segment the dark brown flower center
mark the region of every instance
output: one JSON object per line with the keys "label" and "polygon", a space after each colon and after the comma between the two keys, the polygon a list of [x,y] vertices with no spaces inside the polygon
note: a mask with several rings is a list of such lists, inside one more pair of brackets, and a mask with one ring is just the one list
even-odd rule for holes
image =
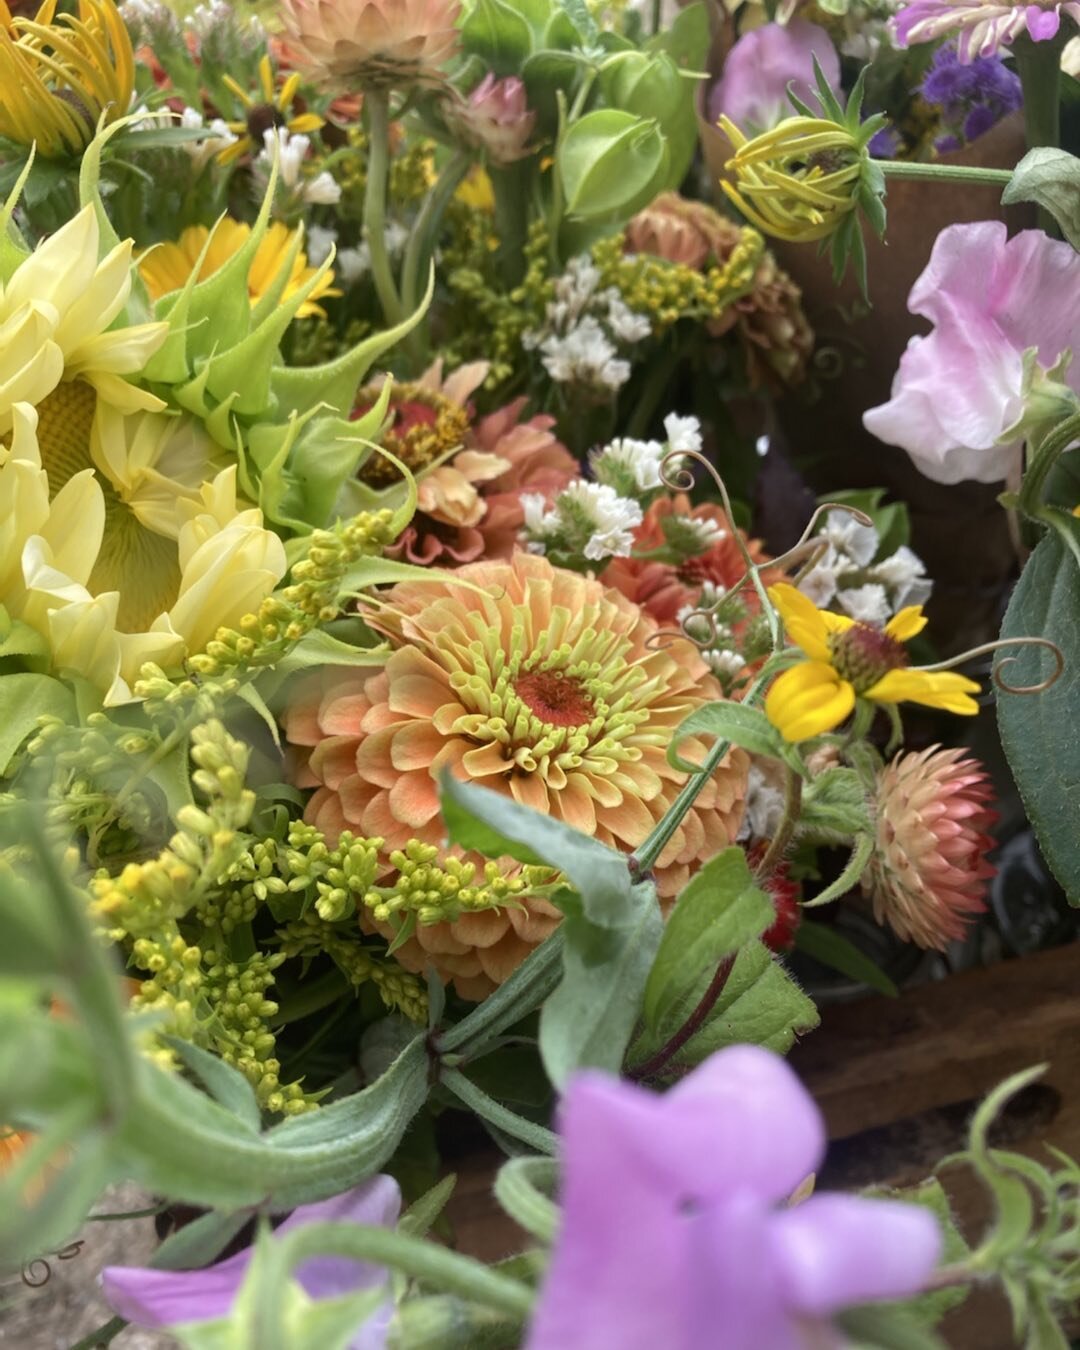
{"label": "dark brown flower center", "polygon": [[594,704],[578,678],[551,671],[539,671],[523,675],[515,682],[515,691],[522,700],[541,721],[556,726],[579,726],[589,723],[595,715]]}
{"label": "dark brown flower center", "polygon": [[263,142],[265,132],[274,129],[279,129],[287,125],[287,119],[282,111],[274,105],[268,104],[260,104],[251,108],[246,117],[246,124],[248,133],[251,139],[256,145],[261,146]]}
{"label": "dark brown flower center", "polygon": [[858,621],[844,632],[829,634],[828,645],[832,664],[839,674],[852,685],[857,693],[864,693],[891,670],[907,666],[910,660],[903,644],[882,629]]}

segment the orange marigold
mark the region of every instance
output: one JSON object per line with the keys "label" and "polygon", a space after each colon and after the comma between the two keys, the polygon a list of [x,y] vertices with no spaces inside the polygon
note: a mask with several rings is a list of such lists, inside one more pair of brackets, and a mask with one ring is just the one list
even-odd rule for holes
{"label": "orange marigold", "polygon": [[[439,811],[437,778],[443,771],[493,789],[622,850],[631,851],[643,842],[686,781],[665,758],[674,729],[696,708],[723,695],[692,644],[678,641],[659,651],[646,645],[658,628],[651,616],[598,580],[556,568],[546,558],[517,552],[510,560],[471,564],[430,583],[404,583],[392,589],[369,617],[395,648],[378,675],[332,672],[309,684],[285,715],[287,738],[307,751],[297,781],[316,788],[306,818],[332,837],[344,830],[384,838],[387,849],[402,848],[411,838],[439,845],[446,835]],[[523,909],[497,909],[422,928],[396,954],[408,968],[429,963],[473,997],[500,982],[557,923],[559,915],[545,902],[526,898]],[[717,768],[659,858],[654,872],[661,899],[672,901],[698,866],[733,842],[742,816],[747,757],[736,749]],[[691,738],[681,747],[684,757],[701,758],[705,747]],[[483,590],[456,585],[458,577]]]}

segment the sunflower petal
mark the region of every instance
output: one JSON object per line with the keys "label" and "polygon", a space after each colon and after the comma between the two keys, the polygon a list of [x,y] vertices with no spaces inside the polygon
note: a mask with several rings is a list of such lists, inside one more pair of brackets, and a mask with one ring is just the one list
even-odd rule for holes
{"label": "sunflower petal", "polygon": [[842,632],[851,626],[853,621],[849,618],[818,609],[808,597],[789,584],[781,583],[768,588],[768,596],[780,614],[789,639],[800,647],[812,661],[825,663],[829,661],[828,637],[830,632]]}
{"label": "sunflower petal", "polygon": [[891,637],[898,641],[905,642],[921,633],[926,626],[928,621],[920,605],[906,607],[897,612],[888,622],[885,626],[885,632]]}
{"label": "sunflower petal", "polygon": [[842,723],[854,709],[855,697],[853,686],[845,680],[827,663],[813,661],[800,664],[782,673],[771,686],[765,701],[766,716],[789,742],[799,742],[832,730]]}
{"label": "sunflower petal", "polygon": [[975,715],[979,710],[979,706],[970,695],[980,693],[980,684],[954,672],[936,672],[905,668],[891,670],[867,691],[865,697],[877,703],[889,703],[912,702],[962,715]]}

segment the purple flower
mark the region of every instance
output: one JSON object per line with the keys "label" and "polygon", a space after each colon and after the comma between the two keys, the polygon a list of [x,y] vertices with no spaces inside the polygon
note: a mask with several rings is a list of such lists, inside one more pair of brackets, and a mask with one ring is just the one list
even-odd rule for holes
{"label": "purple flower", "polygon": [[[1024,408],[1023,353],[1037,348],[1037,364],[1045,370],[1053,368],[1066,349],[1080,352],[1080,257],[1069,244],[1052,240],[1039,230],[1024,231],[1010,240],[1003,222],[950,225],[937,236],[928,265],[909,294],[908,309],[936,325],[930,336],[913,338],[901,359],[888,402],[863,414],[864,426],[886,443],[903,447],[926,476],[943,484],[971,480],[993,483],[1008,477],[1019,456],[1020,443],[998,444],[1003,434],[1019,420]],[[1074,364],[1065,377],[1072,389],[1080,393],[1080,365]]]}
{"label": "purple flower", "polygon": [[1026,30],[1034,41],[1050,40],[1058,33],[1062,12],[1080,21],[1080,0],[1044,0],[1024,5],[986,3],[982,0],[913,0],[890,21],[890,27],[898,46],[902,47],[936,40],[949,33],[958,33],[958,61],[967,65],[976,58],[994,55],[1001,47],[1011,44],[1019,34]]}
{"label": "purple flower", "polygon": [[709,101],[709,115],[714,124],[722,113],[748,134],[769,130],[784,118],[796,114],[788,96],[788,85],[802,101],[816,100],[813,62],[816,57],[826,79],[833,89],[840,88],[840,61],[829,35],[820,27],[802,20],[794,20],[785,25],[770,23],[747,32],[734,45],[725,60],[721,77],[713,87]]}
{"label": "purple flower", "polygon": [[719,1051],[663,1097],[592,1071],[574,1076],[562,1105],[562,1223],[526,1344],[527,1350],[656,1350],[690,1350],[722,1342],[725,1350],[797,1350],[809,1335],[827,1336],[832,1315],[849,1305],[907,1295],[922,1287],[939,1258],[941,1240],[931,1213],[904,1203],[822,1194],[790,1208],[784,1202],[821,1161],[826,1139],[821,1115],[784,1060],[758,1047],[738,1046]]}
{"label": "purple flower", "polygon": [[941,108],[941,120],[947,132],[934,143],[939,152],[955,149],[978,138],[1005,116],[1022,105],[1021,81],[997,56],[978,58],[966,65],[961,63],[955,45],[949,44],[937,50],[919,91],[927,102]]}
{"label": "purple flower", "polygon": [[[249,1248],[202,1270],[173,1271],[134,1267],[107,1267],[101,1277],[104,1295],[115,1311],[129,1321],[146,1328],[160,1328],[227,1317],[246,1275],[253,1251]],[[360,1186],[324,1202],[299,1207],[274,1231],[277,1236],[314,1223],[345,1222],[387,1227],[397,1222],[402,1198],[397,1184],[390,1176],[378,1175]],[[385,1268],[336,1257],[316,1257],[298,1266],[294,1278],[312,1299],[328,1298],[378,1287],[388,1279]],[[382,1350],[393,1308],[390,1298],[362,1325],[350,1343],[350,1350]]]}

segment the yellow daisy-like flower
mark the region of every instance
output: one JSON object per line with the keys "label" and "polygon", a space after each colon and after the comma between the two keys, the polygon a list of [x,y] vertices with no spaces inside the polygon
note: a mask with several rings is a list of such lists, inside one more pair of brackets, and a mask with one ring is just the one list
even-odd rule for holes
{"label": "yellow daisy-like flower", "polygon": [[[197,224],[186,228],[177,241],[162,243],[148,250],[139,261],[140,273],[153,301],[182,288],[194,271],[200,281],[214,274],[248,242],[252,232],[251,225],[224,216],[212,230]],[[248,291],[252,307],[280,283],[281,268],[289,266],[289,276],[280,298],[286,302],[316,275],[317,269],[308,265],[307,255],[298,245],[296,230],[289,230],[282,222],[273,222],[256,250],[247,278]],[[297,310],[296,317],[325,316],[325,311],[317,302],[320,298],[342,294],[333,287],[334,275],[329,270]]]}
{"label": "yellow daisy-like flower", "polygon": [[721,180],[721,189],[751,224],[767,235],[791,242],[811,242],[832,235],[845,216],[854,210],[865,154],[857,136],[833,121],[802,116],[785,119],[773,129],[749,139],[725,116],[718,123],[731,142],[736,154],[724,166],[735,182]]}
{"label": "yellow daisy-like flower", "polygon": [[956,673],[911,668],[904,644],[923,630],[927,622],[920,606],[904,607],[882,629],[817,607],[792,585],[780,584],[769,588],[769,597],[781,616],[789,639],[805,653],[807,660],[782,673],[771,686],[765,701],[766,714],[788,742],[799,742],[835,729],[853,712],[858,698],[882,705],[912,702],[966,716],[979,712],[971,695],[979,692],[979,684]]}
{"label": "yellow daisy-like flower", "polygon": [[275,73],[269,56],[264,56],[259,65],[262,100],[255,99],[230,76],[224,76],[223,81],[240,102],[244,110],[244,117],[225,122],[237,140],[218,153],[218,163],[228,164],[249,153],[258,154],[264,147],[264,133],[272,129],[285,128],[292,134],[306,134],[320,129],[325,122],[318,114],[307,112],[292,114],[291,109],[301,82],[301,76],[294,71],[277,91]]}
{"label": "yellow daisy-like flower", "polygon": [[82,153],[91,140],[103,113],[108,123],[128,113],[134,88],[134,58],[130,37],[113,0],[79,0],[77,15],[57,12],[57,0],[44,0],[34,19],[13,16],[5,0],[0,0],[0,135],[25,145],[35,144],[45,158]]}

